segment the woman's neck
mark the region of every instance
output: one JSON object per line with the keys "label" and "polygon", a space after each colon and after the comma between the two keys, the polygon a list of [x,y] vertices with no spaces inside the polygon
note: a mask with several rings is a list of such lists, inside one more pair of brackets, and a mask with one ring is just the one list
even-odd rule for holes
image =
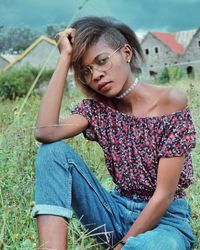
{"label": "woman's neck", "polygon": [[122,112],[129,114],[144,113],[148,112],[148,110],[151,110],[157,105],[158,101],[158,97],[155,93],[155,88],[153,87],[152,89],[152,85],[144,83],[139,83],[133,91],[131,92],[125,97],[119,100],[115,99],[115,101],[113,98],[113,103],[116,109]]}

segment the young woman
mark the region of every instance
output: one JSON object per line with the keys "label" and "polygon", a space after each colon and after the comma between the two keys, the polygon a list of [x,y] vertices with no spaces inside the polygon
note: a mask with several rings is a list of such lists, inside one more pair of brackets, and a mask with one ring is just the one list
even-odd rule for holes
{"label": "young woman", "polygon": [[[58,34],[57,38],[60,55],[57,65],[41,104],[37,120],[36,139],[43,143],[38,152],[36,163],[36,181],[35,206],[31,214],[37,218],[39,237],[39,249],[56,249],[61,250],[67,248],[67,226],[74,212],[86,228],[94,234],[96,239],[105,249],[168,250],[181,250],[190,249],[195,240],[190,225],[190,207],[185,197],[185,190],[193,181],[193,175],[191,155],[190,151],[195,145],[195,132],[186,96],[182,91],[169,87],[157,86],[138,81],[135,75],[138,65],[138,61],[142,61],[142,51],[134,32],[127,26],[109,18],[85,17],[78,20],[67,30]],[[84,162],[72,148],[61,140],[76,136],[83,132],[86,139],[98,141],[104,152],[106,166],[116,186],[114,190],[108,191],[103,188]],[[59,115],[66,77],[71,65],[73,69],[77,85],[83,90],[88,97],[72,109],[72,115],[66,118],[63,122],[59,122]]]}

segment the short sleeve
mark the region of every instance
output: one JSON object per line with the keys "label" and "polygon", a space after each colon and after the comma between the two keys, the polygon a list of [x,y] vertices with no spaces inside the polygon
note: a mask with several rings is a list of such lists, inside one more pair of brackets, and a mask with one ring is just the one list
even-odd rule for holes
{"label": "short sleeve", "polygon": [[175,113],[169,117],[169,121],[167,121],[165,128],[164,128],[159,147],[158,157],[174,157],[178,156],[187,155],[196,144],[196,135],[194,126],[189,108],[187,108],[180,112]]}
{"label": "short sleeve", "polygon": [[89,140],[93,141],[97,141],[97,137],[95,132],[94,130],[95,114],[92,105],[92,100],[88,99],[84,99],[83,101],[71,108],[71,114],[78,114],[83,116],[87,119],[89,124],[88,128],[84,131],[83,132],[84,137]]}

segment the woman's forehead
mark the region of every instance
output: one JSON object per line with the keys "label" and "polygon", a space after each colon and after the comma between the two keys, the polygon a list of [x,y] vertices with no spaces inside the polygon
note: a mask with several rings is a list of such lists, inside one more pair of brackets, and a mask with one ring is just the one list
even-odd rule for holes
{"label": "woman's forehead", "polygon": [[87,49],[84,55],[83,54],[82,63],[83,65],[87,65],[91,63],[92,63],[95,58],[96,57],[100,54],[108,52],[106,53],[109,53],[113,51],[113,50],[109,44],[104,39],[100,39],[99,41]]}

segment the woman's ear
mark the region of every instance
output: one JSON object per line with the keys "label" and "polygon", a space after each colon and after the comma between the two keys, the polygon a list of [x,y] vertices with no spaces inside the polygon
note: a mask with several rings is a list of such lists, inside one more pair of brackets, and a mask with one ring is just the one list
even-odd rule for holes
{"label": "woman's ear", "polygon": [[128,63],[130,63],[131,59],[132,59],[132,55],[133,55],[131,46],[129,44],[125,44],[122,49],[125,61]]}

